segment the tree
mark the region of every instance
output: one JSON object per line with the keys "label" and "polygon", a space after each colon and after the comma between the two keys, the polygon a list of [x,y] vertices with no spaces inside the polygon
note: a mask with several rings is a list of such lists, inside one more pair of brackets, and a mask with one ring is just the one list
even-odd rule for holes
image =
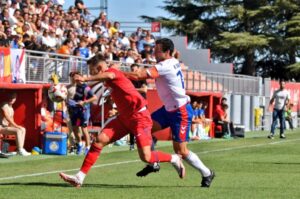
{"label": "tree", "polygon": [[[293,67],[299,54],[300,28],[300,8],[298,0],[165,0],[163,8],[167,11],[172,14],[172,18],[141,16],[144,19],[150,21],[160,21],[164,27],[178,35],[186,35],[189,41],[194,43],[203,48],[210,48],[212,51],[212,57],[223,62],[234,62],[236,72],[248,75],[255,75],[270,76],[274,78],[281,78],[289,75],[288,71]],[[286,72],[273,73],[279,69]]]}

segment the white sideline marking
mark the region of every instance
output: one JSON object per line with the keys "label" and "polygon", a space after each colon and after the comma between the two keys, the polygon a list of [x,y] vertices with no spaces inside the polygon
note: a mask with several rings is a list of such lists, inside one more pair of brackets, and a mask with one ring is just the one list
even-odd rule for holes
{"label": "white sideline marking", "polygon": [[[239,149],[249,148],[258,147],[274,144],[279,144],[288,142],[299,141],[300,139],[292,139],[294,140],[289,140],[274,142],[270,143],[258,144],[245,146],[241,146],[222,149],[212,150],[208,151],[196,152],[198,154],[204,154],[216,152],[229,151]],[[37,173],[20,175],[7,177],[0,178],[0,181],[16,179],[30,177],[40,176],[45,175],[58,173],[63,172],[77,171],[80,169],[78,168],[75,169],[59,170]],[[93,166],[93,168],[99,168],[109,166],[119,165],[124,164],[126,164],[138,162],[142,161],[138,159],[136,160],[124,161],[120,162],[110,163],[98,165]]]}
{"label": "white sideline marking", "polygon": [[[27,177],[32,177],[39,176],[43,175],[52,174],[63,172],[77,171],[80,169],[78,168],[75,169],[61,170],[50,171],[48,172],[37,173],[21,175],[6,177],[0,178],[0,181],[7,180],[22,178]],[[137,162],[141,161],[139,160],[130,160],[132,161],[127,161],[112,163],[97,165],[93,166],[93,168],[96,168],[110,166],[124,164],[132,163]]]}

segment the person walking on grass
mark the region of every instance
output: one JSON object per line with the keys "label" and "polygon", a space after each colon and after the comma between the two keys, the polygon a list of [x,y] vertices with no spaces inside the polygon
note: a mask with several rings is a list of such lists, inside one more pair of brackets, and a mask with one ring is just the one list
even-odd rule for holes
{"label": "person walking on grass", "polygon": [[269,111],[272,111],[272,106],[274,102],[274,104],[272,118],[272,122],[270,135],[267,137],[270,139],[274,139],[275,130],[277,122],[278,117],[279,118],[280,126],[280,138],[285,139],[286,137],[284,133],[285,121],[285,107],[289,105],[290,98],[290,94],[285,88],[285,82],[284,80],[280,80],[279,82],[280,88],[274,92],[269,104]]}

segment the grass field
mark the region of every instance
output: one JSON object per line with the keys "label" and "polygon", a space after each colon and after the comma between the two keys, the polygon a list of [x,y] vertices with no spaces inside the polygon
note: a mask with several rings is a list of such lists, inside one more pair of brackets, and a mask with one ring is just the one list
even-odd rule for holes
{"label": "grass field", "polygon": [[[283,140],[277,137],[273,140],[266,139],[268,132],[248,132],[245,139],[224,140],[220,139],[189,143],[189,148],[200,156],[207,166],[215,170],[216,177],[210,189],[199,187],[201,179],[199,173],[186,164],[187,172],[186,179],[180,180],[173,167],[168,164],[163,164],[159,173],[151,174],[145,178],[136,178],[135,173],[145,165],[138,158],[137,151],[129,151],[127,147],[119,147],[115,146],[104,150],[100,159],[88,175],[82,188],[78,189],[72,187],[63,182],[57,175],[61,170],[71,174],[76,173],[83,160],[84,156],[49,156],[43,155],[27,157],[14,156],[8,159],[0,159],[0,199],[21,198],[77,198],[122,199],[149,198],[153,199],[160,198],[185,199],[200,198],[207,199],[212,198],[239,199],[244,198],[259,199],[268,199],[283,198],[287,199],[300,198],[300,130],[286,132],[287,139]],[[160,150],[172,152],[170,142],[160,142],[158,146]]]}

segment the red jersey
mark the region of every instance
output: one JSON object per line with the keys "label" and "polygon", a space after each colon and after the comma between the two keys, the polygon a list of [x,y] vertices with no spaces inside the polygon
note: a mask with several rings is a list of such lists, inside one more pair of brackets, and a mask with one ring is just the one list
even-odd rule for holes
{"label": "red jersey", "polygon": [[111,96],[117,107],[118,111],[120,115],[131,115],[136,112],[137,112],[142,108],[147,105],[147,102],[140,94],[136,89],[129,79],[126,78],[124,74],[120,71],[114,68],[110,68],[104,72],[110,72],[115,74],[115,78],[114,79],[105,81],[106,86],[110,87],[112,90]]}
{"label": "red jersey", "polygon": [[226,115],[225,111],[223,110],[221,105],[217,105],[214,113],[214,119],[216,119],[220,121],[221,119],[221,117],[225,117]]}

